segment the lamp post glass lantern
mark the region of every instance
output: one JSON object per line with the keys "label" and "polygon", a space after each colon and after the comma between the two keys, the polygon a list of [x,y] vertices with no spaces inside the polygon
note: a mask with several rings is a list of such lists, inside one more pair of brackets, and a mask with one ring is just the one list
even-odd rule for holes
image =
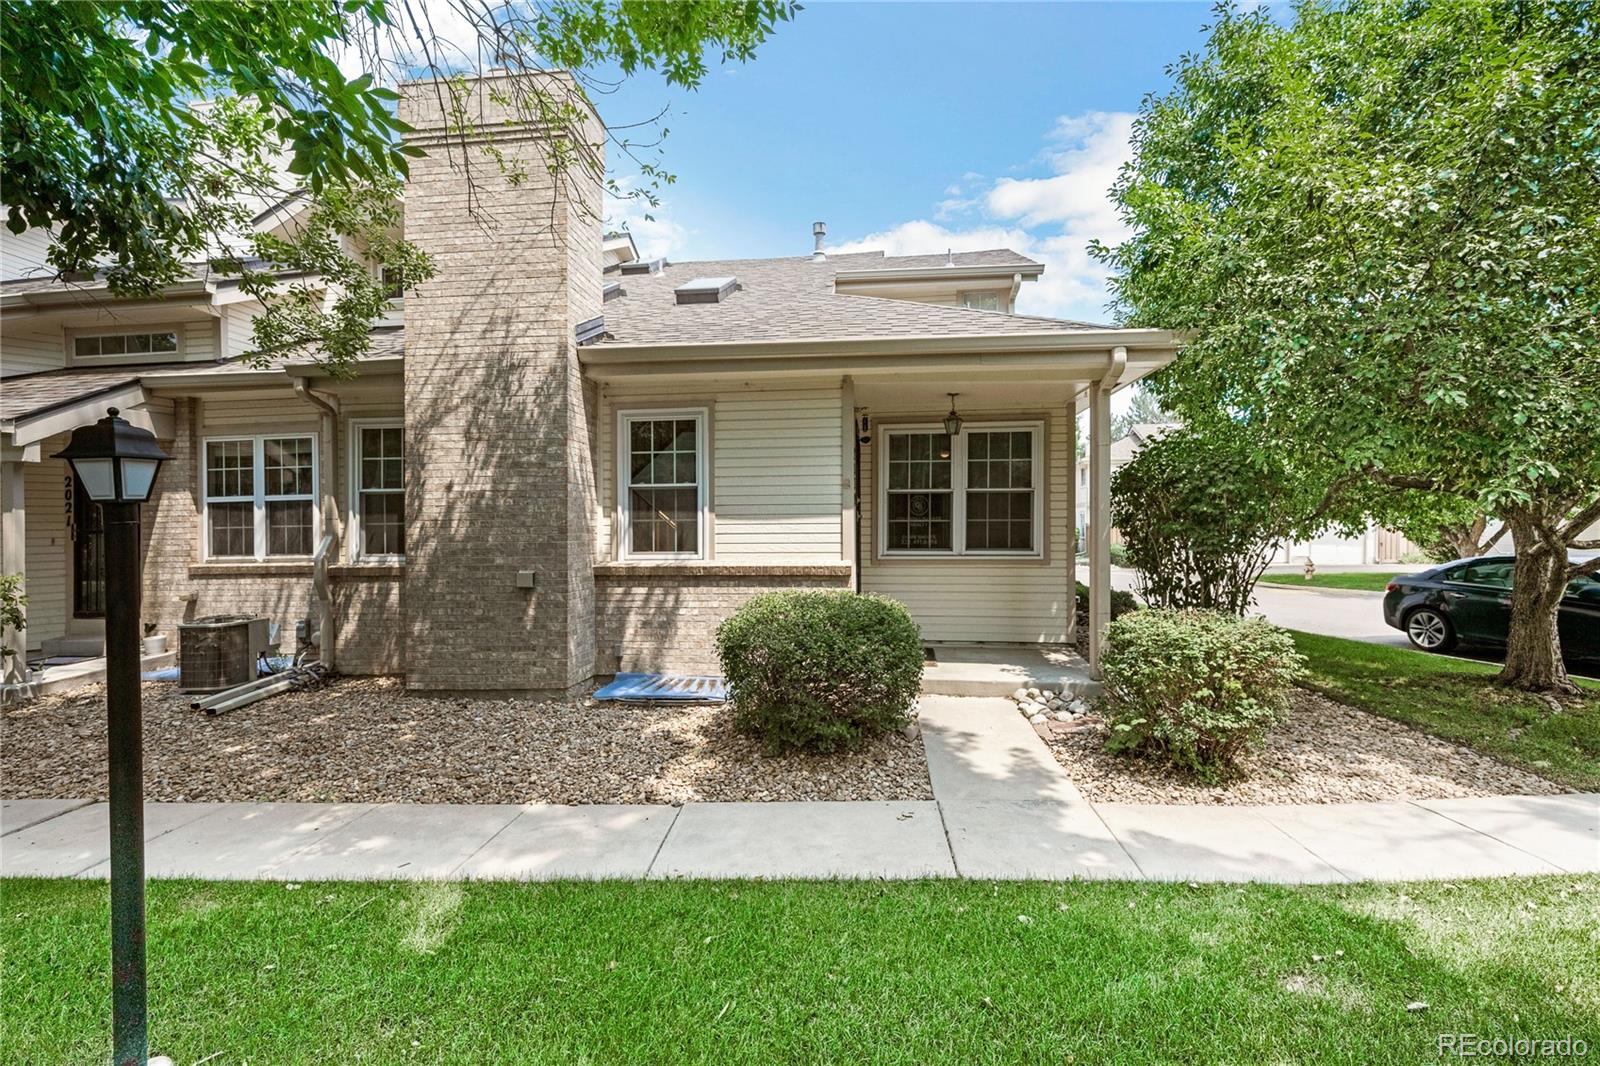
{"label": "lamp post glass lantern", "polygon": [[149,498],[161,463],[170,457],[151,433],[120,418],[115,407],[102,420],[74,430],[67,448],[53,457],[67,460],[88,496],[102,507],[106,581],[106,681],[107,685],[112,956],[113,1063],[143,1066],[148,1060],[146,1009],[141,695],[140,686],[140,605],[139,505]]}

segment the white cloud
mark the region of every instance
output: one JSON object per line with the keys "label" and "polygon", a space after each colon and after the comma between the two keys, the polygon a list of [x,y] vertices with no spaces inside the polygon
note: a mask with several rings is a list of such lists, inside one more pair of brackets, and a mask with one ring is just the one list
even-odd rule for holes
{"label": "white cloud", "polygon": [[[607,196],[606,230],[626,229],[632,236],[642,259],[671,258],[682,250],[689,235],[688,229],[664,215],[665,205],[651,208],[640,199]],[[626,188],[627,182],[621,181]]]}
{"label": "white cloud", "polygon": [[[1023,286],[1018,299],[1018,312],[1105,322],[1108,296],[1105,269],[1088,257],[1087,246],[1094,238],[1113,245],[1129,234],[1107,194],[1128,155],[1133,116],[1130,112],[1095,112],[1058,118],[1040,157],[1052,173],[1038,178],[999,178],[965,199],[956,198],[963,187],[952,185],[936,208],[934,218],[903,222],[831,249],[839,252],[881,250],[890,255],[922,254],[1007,247],[1046,264],[1044,277]],[[969,225],[943,225],[954,216],[974,212],[982,216]],[[961,177],[969,186],[985,179],[970,172]]]}

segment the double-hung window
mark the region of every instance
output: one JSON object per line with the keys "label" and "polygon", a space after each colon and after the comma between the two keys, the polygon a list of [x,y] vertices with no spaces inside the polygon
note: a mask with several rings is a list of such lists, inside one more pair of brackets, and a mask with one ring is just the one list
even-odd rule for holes
{"label": "double-hung window", "polygon": [[706,412],[702,409],[678,411],[656,411],[619,414],[618,448],[622,557],[699,558],[705,555],[706,469]]}
{"label": "double-hung window", "polygon": [[969,426],[954,437],[937,428],[893,428],[885,430],[879,498],[880,556],[961,555],[1039,556],[1043,534],[1042,425],[1028,423]]}
{"label": "double-hung window", "polygon": [[357,559],[400,558],[405,552],[404,480],[404,445],[402,424],[392,423],[353,423],[352,511],[354,552]]}
{"label": "double-hung window", "polygon": [[316,504],[317,456],[314,436],[286,436],[211,439],[203,442],[206,555],[214,559],[241,558],[305,557],[313,554],[317,524]]}

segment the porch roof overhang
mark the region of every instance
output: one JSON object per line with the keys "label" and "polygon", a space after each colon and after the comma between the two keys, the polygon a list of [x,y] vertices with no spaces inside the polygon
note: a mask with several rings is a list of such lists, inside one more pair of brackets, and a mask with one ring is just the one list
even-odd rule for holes
{"label": "porch roof overhang", "polygon": [[174,429],[171,413],[149,407],[150,394],[136,377],[86,385],[66,398],[41,399],[37,406],[14,411],[0,420],[0,436],[8,452],[20,452],[16,457],[26,461],[38,461],[38,444],[45,439],[95,422],[104,416],[108,407],[117,407],[126,420],[165,439],[171,439]]}
{"label": "porch roof overhang", "polygon": [[579,349],[579,360],[587,375],[597,380],[713,377],[736,373],[742,376],[871,376],[965,375],[1003,380],[1045,377],[1058,381],[1093,381],[1103,379],[1118,349],[1125,353],[1126,369],[1118,379],[1127,384],[1173,360],[1182,339],[1171,331],[1150,329],[1106,329],[1028,334],[1007,334],[668,344],[600,344]]}

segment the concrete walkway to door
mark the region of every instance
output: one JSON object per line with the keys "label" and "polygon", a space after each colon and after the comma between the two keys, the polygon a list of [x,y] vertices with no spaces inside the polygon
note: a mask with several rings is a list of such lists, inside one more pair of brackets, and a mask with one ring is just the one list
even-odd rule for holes
{"label": "concrete walkway to door", "polygon": [[[156,803],[146,807],[147,867],[150,876],[273,880],[644,878],[907,878],[1050,879],[1087,878],[1302,882],[1479,877],[1600,870],[1600,796],[1589,794],[1375,803],[1249,807],[1092,804],[1085,800],[1007,699],[929,696],[920,705],[934,800],[909,802],[707,803],[626,806]],[[103,802],[20,799],[0,803],[0,876],[107,876],[107,812]]]}

